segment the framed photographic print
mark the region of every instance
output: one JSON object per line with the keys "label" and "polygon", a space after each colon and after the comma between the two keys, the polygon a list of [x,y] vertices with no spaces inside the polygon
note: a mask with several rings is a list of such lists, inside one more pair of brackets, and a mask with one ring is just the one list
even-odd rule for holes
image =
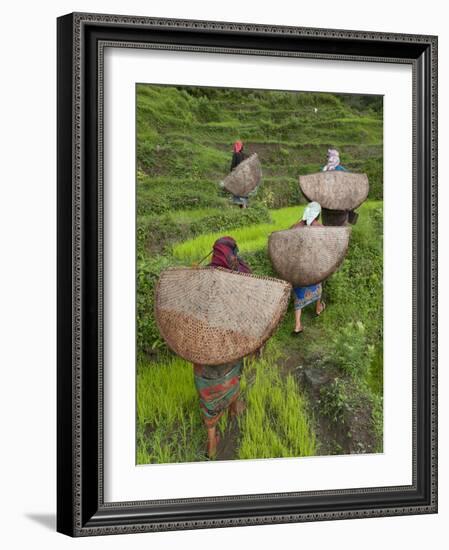
{"label": "framed photographic print", "polygon": [[437,37],[78,13],[58,18],[58,532],[78,536],[426,513],[437,512],[437,270],[436,202],[437,198]]}

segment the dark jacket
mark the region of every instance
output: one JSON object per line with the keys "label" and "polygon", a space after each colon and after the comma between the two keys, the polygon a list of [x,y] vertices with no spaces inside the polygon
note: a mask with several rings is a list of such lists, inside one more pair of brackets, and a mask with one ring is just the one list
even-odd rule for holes
{"label": "dark jacket", "polygon": [[243,151],[239,151],[241,152],[233,152],[230,171],[231,171],[241,163],[246,157]]}

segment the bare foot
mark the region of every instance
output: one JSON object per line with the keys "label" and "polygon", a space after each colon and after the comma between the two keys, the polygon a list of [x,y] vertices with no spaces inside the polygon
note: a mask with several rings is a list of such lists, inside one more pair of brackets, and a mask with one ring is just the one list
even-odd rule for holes
{"label": "bare foot", "polygon": [[207,448],[207,454],[210,459],[212,459],[216,457],[217,453],[217,447],[220,441],[220,437],[218,433],[217,433],[214,439],[208,439]]}

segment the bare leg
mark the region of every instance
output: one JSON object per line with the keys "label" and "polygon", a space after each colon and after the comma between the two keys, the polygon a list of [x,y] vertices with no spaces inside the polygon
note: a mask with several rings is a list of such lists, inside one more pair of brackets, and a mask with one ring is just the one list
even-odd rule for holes
{"label": "bare leg", "polygon": [[296,332],[300,332],[303,328],[301,323],[301,319],[302,309],[295,309],[295,327],[294,331]]}
{"label": "bare leg", "polygon": [[211,427],[213,428],[208,428],[207,431],[208,438],[207,449],[207,453],[209,457],[209,458],[213,458],[217,455],[217,450],[218,436],[216,432],[216,426]]}

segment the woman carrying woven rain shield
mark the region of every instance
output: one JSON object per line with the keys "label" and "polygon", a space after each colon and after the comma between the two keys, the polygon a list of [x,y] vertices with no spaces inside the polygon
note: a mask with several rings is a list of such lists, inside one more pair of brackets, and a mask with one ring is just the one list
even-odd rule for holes
{"label": "woman carrying woven rain shield", "polygon": [[[210,458],[216,457],[219,438],[216,429],[217,423],[228,408],[232,417],[240,414],[244,408],[244,403],[239,399],[240,393],[240,382],[243,366],[243,359],[233,363],[215,366],[201,365],[194,364],[194,379],[200,402],[200,409],[207,432],[207,453]],[[225,236],[219,239],[213,244],[212,257],[209,266],[247,273],[251,273],[249,266],[239,257],[237,243],[232,237]]]}
{"label": "woman carrying woven rain shield", "polygon": [[[303,327],[301,322],[302,310],[305,307],[316,302],[315,310],[317,317],[324,311],[326,304],[321,300],[322,292],[322,282],[304,287],[294,287],[293,291],[295,318],[295,327],[291,334],[297,335],[303,332]],[[321,205],[317,202],[310,202],[306,208],[300,221],[292,226],[292,229],[306,226],[311,227],[323,225],[319,221],[321,210]]]}

